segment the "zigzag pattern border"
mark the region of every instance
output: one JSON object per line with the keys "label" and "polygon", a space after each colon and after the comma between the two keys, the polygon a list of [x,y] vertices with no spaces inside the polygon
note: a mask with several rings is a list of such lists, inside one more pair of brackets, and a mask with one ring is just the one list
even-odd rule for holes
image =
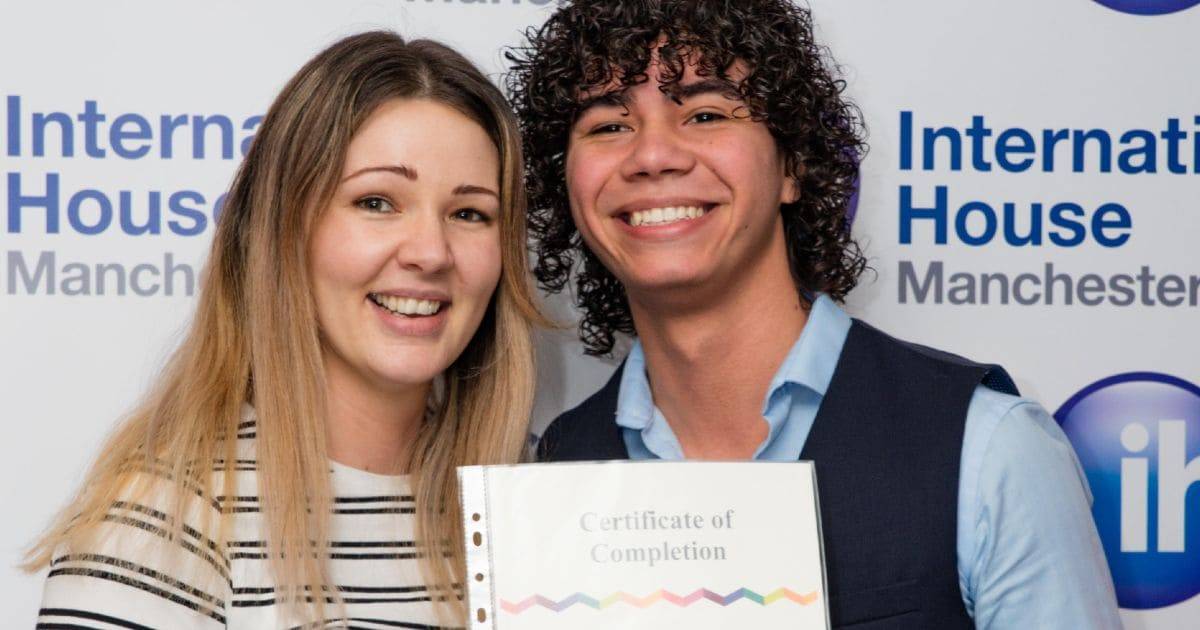
{"label": "zigzag pattern border", "polygon": [[699,589],[685,596],[678,595],[669,591],[661,589],[644,597],[640,597],[619,591],[599,600],[583,593],[575,593],[557,602],[541,595],[534,595],[516,602],[500,599],[501,608],[509,614],[518,615],[535,606],[539,606],[557,613],[577,605],[583,605],[599,611],[619,603],[623,603],[643,609],[661,602],[667,602],[683,608],[704,599],[724,607],[743,599],[762,605],[769,605],[777,601],[786,600],[805,606],[810,605],[818,599],[819,595],[816,590],[802,595],[786,588],[779,588],[766,595],[761,595],[747,588],[741,588],[727,595],[723,596],[708,589]]}

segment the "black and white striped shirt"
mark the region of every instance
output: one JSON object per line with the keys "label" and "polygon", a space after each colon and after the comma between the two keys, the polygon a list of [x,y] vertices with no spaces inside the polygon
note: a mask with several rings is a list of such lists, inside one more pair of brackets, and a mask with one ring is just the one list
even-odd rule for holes
{"label": "black and white striped shirt", "polygon": [[[45,586],[37,628],[184,630],[188,629],[359,628],[366,629],[437,628],[434,606],[419,570],[414,534],[414,503],[407,476],[380,476],[330,462],[334,503],[327,554],[332,582],[341,590],[347,623],[332,620],[301,626],[285,616],[285,608],[276,602],[256,487],[253,417],[242,424],[236,473],[237,496],[215,497],[203,508],[231,513],[231,530],[224,545],[208,539],[191,526],[184,527],[185,554],[165,538],[170,529],[165,510],[171,482],[161,477],[153,477],[154,489],[141,501],[118,501],[105,518],[106,535],[91,548],[70,550],[54,557]],[[334,617],[337,609],[328,605],[327,614]],[[222,488],[220,477],[213,487]]]}

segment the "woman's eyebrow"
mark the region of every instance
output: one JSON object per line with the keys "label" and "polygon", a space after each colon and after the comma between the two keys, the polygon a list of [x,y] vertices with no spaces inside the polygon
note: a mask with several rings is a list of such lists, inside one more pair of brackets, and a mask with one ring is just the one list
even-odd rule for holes
{"label": "woman's eyebrow", "polygon": [[416,181],[418,177],[416,170],[411,167],[404,165],[380,165],[378,166],[371,166],[360,169],[343,178],[342,182],[344,182],[369,172],[390,172],[401,176],[412,181]]}
{"label": "woman's eyebrow", "polygon": [[[343,182],[367,173],[376,172],[387,172],[396,174],[412,181],[417,181],[418,175],[414,168],[404,165],[381,165],[377,166],[370,166],[359,169],[344,178]],[[451,191],[453,195],[484,194],[499,198],[499,194],[494,190],[485,186],[473,184],[460,184]]]}
{"label": "woman's eyebrow", "polygon": [[499,198],[499,194],[495,191],[488,187],[470,184],[460,184],[451,192],[455,195],[484,194]]}

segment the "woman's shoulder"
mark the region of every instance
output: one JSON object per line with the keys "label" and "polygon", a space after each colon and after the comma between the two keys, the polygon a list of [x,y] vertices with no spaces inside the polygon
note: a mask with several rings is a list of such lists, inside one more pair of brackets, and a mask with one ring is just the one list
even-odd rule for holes
{"label": "woman's shoulder", "polygon": [[98,521],[87,525],[54,551],[44,588],[39,623],[57,627],[78,627],[87,620],[102,620],[125,627],[224,628],[226,603],[232,588],[229,559],[218,539],[222,516],[222,504],[195,480],[180,481],[156,461],[132,468]]}
{"label": "woman's shoulder", "polygon": [[128,461],[111,495],[103,498],[98,517],[79,526],[53,553],[43,596],[43,611],[38,623],[61,624],[82,623],[71,614],[102,615],[121,621],[152,627],[176,627],[179,614],[196,622],[191,627],[224,626],[224,608],[232,590],[231,564],[224,541],[240,517],[238,503],[256,495],[256,423],[253,410],[248,404],[242,411],[235,442],[216,449],[219,454],[198,465],[151,457]]}
{"label": "woman's shoulder", "polygon": [[82,524],[66,545],[119,557],[165,555],[178,551],[198,556],[218,570],[228,562],[219,562],[223,515],[229,513],[228,500],[252,490],[254,464],[252,446],[243,449],[239,444],[232,470],[226,467],[224,457],[209,458],[205,465],[197,466],[154,458],[147,458],[128,462],[110,496],[101,498],[101,514],[90,523]]}
{"label": "woman's shoulder", "polygon": [[256,414],[252,406],[244,404],[236,429],[233,446],[233,458],[231,462],[222,457],[213,458],[210,472],[216,476],[216,480],[223,481],[225,473],[232,474],[235,480],[240,484],[252,483],[258,471],[257,449],[258,425]]}

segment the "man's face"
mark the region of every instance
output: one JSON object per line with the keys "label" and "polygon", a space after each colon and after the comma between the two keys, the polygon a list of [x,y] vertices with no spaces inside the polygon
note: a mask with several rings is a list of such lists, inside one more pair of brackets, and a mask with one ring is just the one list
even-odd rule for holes
{"label": "man's face", "polygon": [[[751,120],[746,102],[715,78],[698,76],[690,64],[671,95],[659,90],[659,66],[655,58],[647,69],[649,80],[622,91],[597,89],[581,95],[588,105],[572,127],[566,159],[566,176],[573,218],[589,248],[624,285],[632,301],[681,289],[689,296],[718,296],[756,278],[756,274],[770,265],[787,264],[779,205],[796,200],[794,181],[786,176],[782,157],[765,124]],[[745,74],[739,63],[728,72],[735,81]]]}

